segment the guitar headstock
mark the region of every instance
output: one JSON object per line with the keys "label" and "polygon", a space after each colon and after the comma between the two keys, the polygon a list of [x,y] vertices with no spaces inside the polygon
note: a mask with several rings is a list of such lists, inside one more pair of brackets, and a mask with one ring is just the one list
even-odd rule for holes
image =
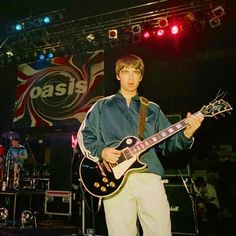
{"label": "guitar headstock", "polygon": [[207,105],[205,105],[201,108],[200,112],[205,116],[203,117],[215,117],[215,119],[217,115],[222,114],[226,112],[230,114],[230,111],[233,110],[229,103],[222,99],[218,99],[220,100],[215,100],[211,102]]}

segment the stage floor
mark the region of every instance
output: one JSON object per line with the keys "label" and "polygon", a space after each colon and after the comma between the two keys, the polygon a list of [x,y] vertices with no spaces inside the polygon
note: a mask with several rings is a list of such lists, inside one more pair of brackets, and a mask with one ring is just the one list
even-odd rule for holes
{"label": "stage floor", "polygon": [[82,235],[80,227],[70,224],[65,221],[61,220],[45,220],[41,221],[41,220],[37,222],[37,227],[32,227],[28,226],[23,228],[21,226],[17,226],[13,228],[12,226],[5,226],[0,228],[0,236],[13,236],[17,235],[28,236],[70,236],[80,236]]}

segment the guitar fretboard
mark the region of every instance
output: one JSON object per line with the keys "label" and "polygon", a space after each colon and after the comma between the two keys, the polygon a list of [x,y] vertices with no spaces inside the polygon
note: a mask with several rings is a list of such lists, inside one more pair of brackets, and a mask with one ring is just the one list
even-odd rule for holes
{"label": "guitar fretboard", "polygon": [[172,125],[156,134],[134,145],[134,146],[130,148],[131,153],[134,155],[141,153],[149,148],[162,141],[178,132],[187,126],[186,118]]}
{"label": "guitar fretboard", "polygon": [[[186,118],[174,124],[146,139],[142,141],[136,143],[132,146],[130,148],[126,148],[122,150],[122,155],[118,162],[114,165],[116,165],[122,162],[131,158],[135,155],[139,155],[140,154],[149,148],[171,136],[175,134],[186,127],[188,125],[187,120]],[[207,106],[203,106],[201,110],[192,115],[196,115],[200,113],[204,115],[204,117],[213,117],[219,114],[222,114],[223,112],[232,110],[232,107],[226,102],[222,99],[221,100],[211,103]]]}

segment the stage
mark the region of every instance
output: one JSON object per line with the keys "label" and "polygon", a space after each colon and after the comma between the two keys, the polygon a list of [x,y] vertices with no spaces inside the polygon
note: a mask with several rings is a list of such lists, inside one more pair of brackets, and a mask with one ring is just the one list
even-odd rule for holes
{"label": "stage", "polygon": [[[93,215],[88,209],[86,204],[91,205],[91,200],[95,207],[96,200],[87,195],[87,204],[82,198],[82,194],[78,189],[73,191],[33,189],[27,189],[20,189],[16,191],[0,191],[0,235],[7,235],[5,236],[14,235],[45,235],[43,236],[52,235],[90,235],[89,233],[96,232],[91,235],[99,235],[103,236],[107,235],[103,209],[98,213]],[[6,217],[4,209],[7,209]]]}
{"label": "stage", "polygon": [[16,235],[29,236],[33,236],[31,235],[38,236],[52,236],[56,235],[65,236],[73,235],[74,236],[78,236],[82,235],[80,229],[75,226],[71,225],[67,225],[64,223],[52,220],[51,220],[46,223],[47,222],[38,222],[39,224],[37,228],[27,228],[23,229],[19,227],[12,228],[12,227],[1,228],[0,231],[0,235],[3,236],[12,236]]}

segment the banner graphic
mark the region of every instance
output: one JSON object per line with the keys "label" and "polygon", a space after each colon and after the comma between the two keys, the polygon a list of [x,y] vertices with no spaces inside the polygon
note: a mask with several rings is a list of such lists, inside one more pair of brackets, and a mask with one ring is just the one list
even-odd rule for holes
{"label": "banner graphic", "polygon": [[67,56],[54,58],[50,60],[43,61],[27,64],[23,64],[19,65],[18,69],[15,104],[13,121],[14,127],[18,128],[29,127],[52,126],[67,126],[80,124],[89,108],[100,98],[104,97],[104,51],[98,51],[92,52],[82,56],[71,55]]}

